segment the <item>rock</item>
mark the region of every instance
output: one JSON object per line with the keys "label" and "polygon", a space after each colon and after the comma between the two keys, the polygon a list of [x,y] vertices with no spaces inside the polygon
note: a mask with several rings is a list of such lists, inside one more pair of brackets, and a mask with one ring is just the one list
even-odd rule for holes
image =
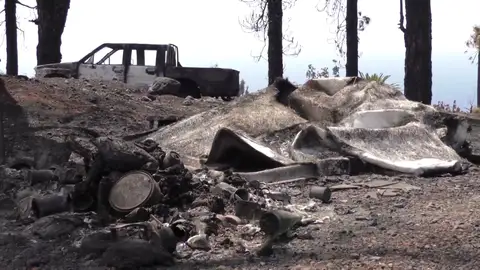
{"label": "rock", "polygon": [[199,234],[189,238],[186,243],[187,243],[188,246],[193,249],[205,250],[207,251],[211,249],[211,247],[206,235],[204,234]]}
{"label": "rock", "polygon": [[350,257],[355,260],[361,259],[360,258],[360,254],[356,253],[352,253],[351,255],[350,253]]}
{"label": "rock", "polygon": [[230,226],[234,227],[240,225],[242,222],[242,220],[238,217],[234,215],[222,215],[218,214],[217,213],[216,218],[222,222],[222,224],[226,226]]}
{"label": "rock", "polygon": [[145,164],[149,162],[157,163],[156,159],[144,150],[138,147],[133,143],[107,137],[99,137],[95,142],[100,154],[111,169],[116,171],[125,172],[132,170],[137,170],[141,168]]}
{"label": "rock", "polygon": [[194,98],[190,96],[187,96],[184,100],[182,104],[185,106],[188,106],[193,105],[194,102]]}
{"label": "rock", "polygon": [[236,226],[240,224],[241,224],[241,219],[238,217],[234,215],[227,215],[225,216],[224,217],[226,222],[228,222],[228,223]]}
{"label": "rock", "polygon": [[155,80],[149,88],[148,90],[148,94],[151,95],[167,95],[165,94],[175,95],[179,93],[180,87],[181,85],[179,81],[170,78],[164,77],[159,77],[155,79]]}

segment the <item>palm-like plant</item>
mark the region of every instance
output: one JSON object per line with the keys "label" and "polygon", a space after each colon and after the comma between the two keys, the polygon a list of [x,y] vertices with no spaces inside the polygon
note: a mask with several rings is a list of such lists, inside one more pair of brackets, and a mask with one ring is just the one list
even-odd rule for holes
{"label": "palm-like plant", "polygon": [[[382,73],[379,74],[375,73],[372,74],[359,72],[359,77],[368,81],[374,81],[380,84],[387,84],[387,82],[386,81],[392,76],[388,75],[385,75]],[[389,84],[389,85],[395,88],[399,88],[400,86],[396,83]]]}
{"label": "palm-like plant", "polygon": [[360,77],[366,80],[371,81],[375,81],[382,84],[386,83],[386,79],[387,81],[390,77],[390,75],[385,75],[382,73],[379,74],[375,73],[372,74],[359,72]]}

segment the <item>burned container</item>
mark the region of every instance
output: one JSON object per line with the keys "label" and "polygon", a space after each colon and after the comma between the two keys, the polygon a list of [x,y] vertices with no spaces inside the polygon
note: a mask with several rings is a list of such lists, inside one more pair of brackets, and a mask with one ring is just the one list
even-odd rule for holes
{"label": "burned container", "polygon": [[62,194],[54,194],[50,195],[41,197],[33,198],[32,203],[32,210],[35,216],[38,218],[58,213],[66,212],[70,210],[71,204],[70,197]]}
{"label": "burned container", "polygon": [[238,189],[229,184],[224,182],[219,182],[216,186],[212,188],[211,192],[216,195],[224,197],[226,199],[232,199],[236,200],[239,199],[243,200],[248,201],[250,197],[248,190],[242,188]]}
{"label": "burned container", "polygon": [[280,210],[274,210],[266,212],[262,215],[259,221],[259,225],[261,229],[266,235],[274,238],[286,232],[291,229],[291,228],[302,220],[301,216],[291,212]]}
{"label": "burned container", "polygon": [[116,211],[123,213],[128,213],[135,209],[135,208],[144,206],[146,207],[157,204],[162,199],[163,195],[158,185],[150,174],[142,171],[132,171],[121,177],[113,186],[109,195],[109,205]]}
{"label": "burned container", "polygon": [[46,169],[42,169],[44,170],[28,170],[25,176],[25,180],[29,182],[32,186],[36,184],[43,183],[45,183],[58,180],[58,176],[55,175],[54,171]]}
{"label": "burned container", "polygon": [[174,166],[182,163],[180,156],[177,152],[173,151],[169,151],[165,156],[163,160],[163,168],[166,169],[172,166]]}
{"label": "burned container", "polygon": [[255,220],[261,217],[263,213],[263,211],[258,203],[251,201],[241,200],[237,200],[234,207],[235,211],[235,215],[243,219],[250,220]]}
{"label": "burned container", "polygon": [[309,197],[311,198],[320,199],[322,202],[326,203],[330,202],[331,198],[331,191],[329,187],[317,186],[313,186],[310,188]]}

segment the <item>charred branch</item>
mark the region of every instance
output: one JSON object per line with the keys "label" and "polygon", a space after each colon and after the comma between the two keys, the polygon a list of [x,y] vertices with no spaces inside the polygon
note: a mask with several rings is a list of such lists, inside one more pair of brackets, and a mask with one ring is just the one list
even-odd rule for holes
{"label": "charred branch", "polygon": [[283,27],[283,11],[288,8],[292,7],[296,0],[240,0],[250,5],[253,10],[249,17],[240,23],[243,29],[256,35],[264,43],[259,55],[253,57],[258,61],[263,58],[263,54],[266,47],[268,47],[267,52],[269,69],[269,84],[272,84],[277,77],[282,77],[284,69],[283,60],[283,55],[298,55],[301,49],[292,37],[285,35]]}
{"label": "charred branch", "polygon": [[403,5],[404,7],[403,2],[403,0],[400,0],[400,15],[399,24],[399,28],[404,34],[406,30],[404,24],[404,16]]}
{"label": "charred branch", "polygon": [[16,4],[17,4],[24,7],[31,9],[35,9],[38,7],[34,6],[30,6],[23,3],[17,0],[16,2],[15,0]]}
{"label": "charred branch", "polygon": [[[345,1],[341,0],[321,0],[317,5],[317,10],[320,12],[325,12],[330,18],[335,30],[333,31],[334,37],[333,41],[340,59],[335,61],[335,63],[342,67],[341,60],[347,58],[347,51],[344,46],[348,46],[348,43],[351,47],[354,41],[359,42],[358,31],[364,31],[371,21],[371,18],[362,14],[358,9],[357,1],[349,0]],[[350,5],[353,9],[351,10],[357,9],[355,14],[348,11]],[[347,14],[352,21],[354,17],[356,21],[356,27],[354,26],[355,22],[347,20]],[[352,47],[351,51],[352,55],[356,50]],[[353,35],[353,31],[356,31],[356,39]],[[359,53],[357,43],[357,59]],[[347,35],[349,35],[349,40],[347,45]],[[348,34],[347,33],[347,28],[351,29]],[[359,60],[351,60],[354,62]],[[353,29],[349,27],[353,27]],[[357,68],[358,70],[358,63]]]}
{"label": "charred branch", "polygon": [[[244,20],[239,22],[242,28],[245,32],[254,34],[263,44],[259,53],[252,55],[257,62],[262,59],[267,60],[264,56],[264,52],[268,44],[268,26],[269,22],[268,17],[268,6],[269,0],[240,0],[252,8],[252,12]],[[301,47],[291,35],[286,33],[285,29],[282,29],[283,47],[282,46],[283,55],[292,56],[297,56],[301,51]],[[296,0],[281,0],[282,11],[291,8],[295,4]],[[284,26],[282,16],[282,27]]]}

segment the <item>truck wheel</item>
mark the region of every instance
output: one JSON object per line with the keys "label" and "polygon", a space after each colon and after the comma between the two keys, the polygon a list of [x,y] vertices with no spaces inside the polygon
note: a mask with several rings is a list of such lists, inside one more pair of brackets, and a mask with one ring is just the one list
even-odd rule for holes
{"label": "truck wheel", "polygon": [[177,79],[177,81],[179,81],[181,85],[180,86],[179,94],[183,97],[185,97],[190,96],[194,98],[201,98],[200,90],[198,86],[194,81],[186,79]]}

